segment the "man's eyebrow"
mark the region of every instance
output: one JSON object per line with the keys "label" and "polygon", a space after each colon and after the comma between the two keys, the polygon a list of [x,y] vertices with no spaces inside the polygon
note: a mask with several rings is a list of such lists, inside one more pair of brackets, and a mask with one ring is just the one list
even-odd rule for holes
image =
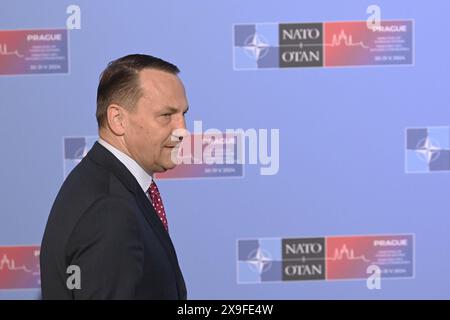
{"label": "man's eyebrow", "polygon": [[[165,106],[162,111],[165,112],[176,113],[180,110],[178,108],[171,106]],[[187,106],[185,110],[185,111],[182,112],[185,113],[189,110],[189,106]]]}

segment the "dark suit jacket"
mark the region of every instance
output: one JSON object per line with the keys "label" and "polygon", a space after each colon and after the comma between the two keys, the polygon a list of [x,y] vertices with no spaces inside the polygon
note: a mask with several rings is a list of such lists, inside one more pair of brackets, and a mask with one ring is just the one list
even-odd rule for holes
{"label": "dark suit jacket", "polygon": [[[61,188],[53,205],[44,234],[40,255],[42,298],[47,299],[186,299],[186,289],[183,277],[178,264],[176,253],[168,233],[159,219],[151,203],[134,177],[124,165],[111,153],[98,142],[93,147],[67,178]],[[76,265],[80,267],[81,275],[81,289],[68,289],[66,282],[71,273],[66,273],[68,265]]]}

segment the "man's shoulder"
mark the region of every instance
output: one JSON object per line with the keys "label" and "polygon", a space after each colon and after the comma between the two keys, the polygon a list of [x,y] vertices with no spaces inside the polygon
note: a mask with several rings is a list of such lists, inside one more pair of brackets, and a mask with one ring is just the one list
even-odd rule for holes
{"label": "man's shoulder", "polygon": [[95,217],[98,212],[106,209],[113,212],[117,209],[123,211],[123,207],[134,211],[135,207],[135,201],[133,193],[128,190],[115,175],[113,172],[86,157],[72,170],[65,180],[58,193],[54,202],[49,216],[48,229],[56,226],[69,235],[82,218],[94,214]]}
{"label": "man's shoulder", "polygon": [[113,174],[104,167],[97,164],[87,157],[85,157],[69,174],[66,178],[61,188],[60,192],[66,191],[71,194],[82,194],[84,193],[100,196],[108,193],[109,189],[109,185]]}
{"label": "man's shoulder", "polygon": [[93,161],[86,155],[82,160],[68,175],[60,189],[55,202],[56,207],[61,209],[70,211],[74,210],[78,212],[85,210],[100,199],[111,198],[119,198],[132,200],[132,194],[116,175],[116,174],[107,168]]}

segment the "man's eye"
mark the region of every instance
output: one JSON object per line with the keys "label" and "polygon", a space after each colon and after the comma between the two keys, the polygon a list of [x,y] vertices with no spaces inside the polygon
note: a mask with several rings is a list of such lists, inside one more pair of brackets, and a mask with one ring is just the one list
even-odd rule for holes
{"label": "man's eye", "polygon": [[170,113],[166,113],[161,116],[165,117],[169,117],[172,115]]}

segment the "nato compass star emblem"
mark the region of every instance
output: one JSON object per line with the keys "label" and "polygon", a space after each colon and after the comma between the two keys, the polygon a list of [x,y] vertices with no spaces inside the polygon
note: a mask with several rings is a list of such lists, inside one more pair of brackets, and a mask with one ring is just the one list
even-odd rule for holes
{"label": "nato compass star emblem", "polygon": [[239,24],[233,25],[233,65],[235,70],[244,70],[267,69],[279,68],[279,29],[277,23],[264,23],[260,24]]}
{"label": "nato compass star emblem", "polygon": [[260,248],[256,250],[252,251],[249,255],[247,262],[251,270],[260,274],[270,269],[272,263],[272,259],[269,253],[266,251]]}
{"label": "nato compass star emblem", "polygon": [[406,159],[405,163],[406,167],[406,173],[419,173],[442,172],[450,172],[450,127],[443,127],[407,128],[406,133]]}
{"label": "nato compass star emblem", "polygon": [[436,160],[439,156],[441,148],[438,142],[428,137],[424,139],[423,139],[418,143],[416,151],[419,158],[428,163],[428,164]]}
{"label": "nato compass star emblem", "polygon": [[261,238],[259,239],[238,239],[237,244],[237,280],[238,284],[258,283],[267,282],[273,282],[282,281],[282,244],[280,238]]}
{"label": "nato compass star emblem", "polygon": [[248,56],[256,61],[262,58],[266,55],[268,51],[269,45],[268,41],[261,35],[257,33],[254,33],[254,34],[247,38],[245,42],[245,46],[243,47],[247,55]]}

